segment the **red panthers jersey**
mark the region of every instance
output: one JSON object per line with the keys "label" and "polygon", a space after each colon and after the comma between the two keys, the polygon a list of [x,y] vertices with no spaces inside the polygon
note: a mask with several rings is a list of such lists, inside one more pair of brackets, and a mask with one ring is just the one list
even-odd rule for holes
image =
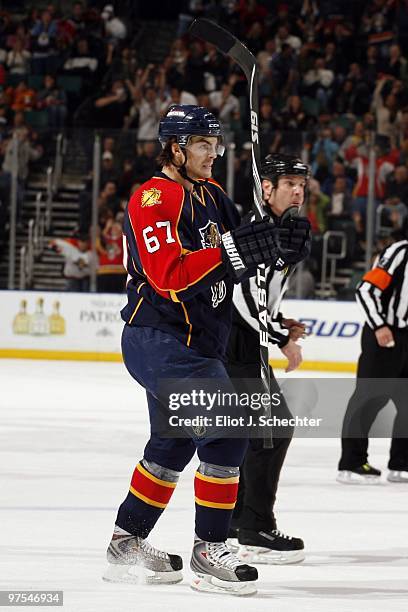
{"label": "red panthers jersey", "polygon": [[127,207],[124,223],[124,263],[129,275],[127,286],[128,304],[122,311],[122,317],[128,325],[148,326],[163,330],[175,336],[188,346],[197,350],[204,355],[223,359],[230,330],[233,286],[233,282],[227,274],[221,255],[219,235],[240,225],[240,218],[235,206],[218,184],[211,179],[194,188],[192,193],[162,173],[158,173],[133,193]]}

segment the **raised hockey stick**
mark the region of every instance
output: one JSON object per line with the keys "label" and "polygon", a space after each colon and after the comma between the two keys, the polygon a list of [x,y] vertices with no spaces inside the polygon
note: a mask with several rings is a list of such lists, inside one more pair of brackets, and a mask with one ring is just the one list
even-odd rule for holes
{"label": "raised hockey stick", "polygon": [[[261,220],[265,215],[263,208],[262,188],[260,174],[260,148],[258,124],[259,126],[258,75],[255,56],[236,37],[214,22],[204,18],[199,18],[194,21],[189,30],[191,34],[214,45],[220,51],[235,61],[243,71],[247,79],[250,105],[251,138],[252,144],[252,159],[254,210],[256,220]],[[270,394],[270,381],[268,339],[268,324],[266,274],[265,265],[260,265],[257,271],[259,331],[260,349],[261,377],[266,394]],[[264,431],[264,447],[273,448],[272,427],[267,427]],[[267,418],[271,417],[271,406],[270,401],[266,411]]]}

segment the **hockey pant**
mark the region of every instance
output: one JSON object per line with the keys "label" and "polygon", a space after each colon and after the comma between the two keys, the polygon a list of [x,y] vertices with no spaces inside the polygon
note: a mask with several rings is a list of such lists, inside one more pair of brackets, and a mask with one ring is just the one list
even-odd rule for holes
{"label": "hockey pant", "polygon": [[187,347],[174,337],[160,330],[152,328],[125,325],[122,337],[122,351],[125,364],[132,377],[146,389],[151,431],[150,438],[144,450],[144,456],[134,470],[129,493],[119,509],[116,524],[132,534],[147,537],[169,502],[181,472],[197,451],[200,463],[194,479],[195,499],[195,527],[198,537],[207,541],[226,541],[238,489],[239,471],[248,443],[246,438],[172,437],[164,437],[158,433],[160,419],[166,411],[170,414],[168,406],[158,399],[160,395],[160,379],[177,379],[184,381],[192,378],[216,379],[233,389],[224,366],[220,360],[202,356],[195,350]]}

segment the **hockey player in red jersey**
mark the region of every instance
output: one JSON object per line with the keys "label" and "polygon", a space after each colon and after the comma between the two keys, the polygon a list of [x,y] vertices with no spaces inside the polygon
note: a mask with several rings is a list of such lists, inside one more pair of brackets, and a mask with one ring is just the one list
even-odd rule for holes
{"label": "hockey player in red jersey", "polygon": [[285,251],[281,248],[279,236],[282,231],[267,220],[240,225],[240,219],[233,204],[219,185],[211,179],[213,162],[223,149],[221,127],[215,116],[202,107],[175,105],[160,122],[159,139],[163,148],[160,158],[162,169],[134,193],[127,207],[124,224],[128,303],[121,313],[125,323],[122,339],[123,358],[128,371],[146,390],[151,428],[151,434],[142,458],[134,470],[128,495],[119,508],[113,536],[108,549],[109,568],[105,576],[106,580],[131,582],[139,579],[140,572],[148,572],[147,581],[173,583],[181,580],[182,560],[180,556],[155,549],[146,539],[170,500],[181,472],[197,451],[199,463],[194,482],[196,518],[191,567],[196,576],[192,583],[193,589],[244,595],[254,593],[257,570],[241,562],[225,544],[238,489],[239,471],[247,445],[247,440],[195,436],[180,438],[161,437],[157,428],[157,414],[167,409],[159,398],[159,379],[178,378],[182,381],[192,378],[216,379],[231,384],[223,363],[231,322],[233,284],[255,274],[257,265],[263,263],[270,265],[289,254],[296,257],[297,244],[285,241]]}

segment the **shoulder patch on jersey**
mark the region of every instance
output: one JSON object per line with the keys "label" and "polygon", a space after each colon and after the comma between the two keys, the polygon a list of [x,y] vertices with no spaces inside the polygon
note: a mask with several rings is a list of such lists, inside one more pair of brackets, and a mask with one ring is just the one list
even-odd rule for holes
{"label": "shoulder patch on jersey", "polygon": [[160,197],[162,192],[158,188],[152,187],[146,190],[143,190],[141,198],[141,207],[151,207],[161,203]]}

